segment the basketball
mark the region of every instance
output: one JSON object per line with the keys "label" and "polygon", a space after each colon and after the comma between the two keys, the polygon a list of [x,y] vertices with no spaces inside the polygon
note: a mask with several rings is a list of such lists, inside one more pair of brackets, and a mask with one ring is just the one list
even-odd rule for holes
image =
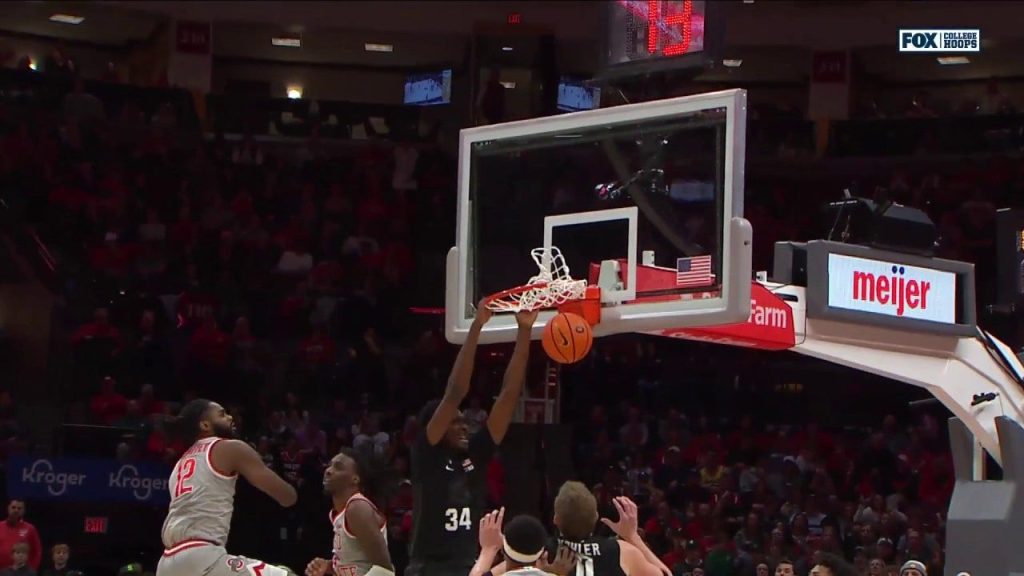
{"label": "basketball", "polygon": [[559,313],[548,322],[543,333],[542,344],[545,351],[551,359],[559,363],[568,364],[579,362],[589,353],[593,342],[593,336],[590,324],[582,317],[576,314],[568,313]]}

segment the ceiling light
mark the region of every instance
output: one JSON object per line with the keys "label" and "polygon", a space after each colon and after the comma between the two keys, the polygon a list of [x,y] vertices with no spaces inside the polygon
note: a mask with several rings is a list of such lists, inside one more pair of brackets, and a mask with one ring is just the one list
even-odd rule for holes
{"label": "ceiling light", "polygon": [[29,68],[34,71],[38,71],[38,63],[33,59],[32,58],[29,62]]}
{"label": "ceiling light", "polygon": [[59,14],[54,14],[49,17],[49,21],[68,24],[72,24],[76,25],[81,23],[84,21],[84,17],[73,15],[58,13]]}
{"label": "ceiling light", "polygon": [[733,68],[737,68],[741,66],[744,60],[740,59],[724,59],[722,62],[725,67]]}
{"label": "ceiling light", "polygon": [[515,82],[507,81],[503,81],[499,83],[506,89],[514,89],[516,88],[516,84]]}
{"label": "ceiling light", "polygon": [[513,47],[509,46],[503,46],[501,50],[505,52],[509,52],[513,51]]}
{"label": "ceiling light", "polygon": [[302,99],[302,87],[298,86],[289,86],[287,89],[287,99]]}
{"label": "ceiling light", "polygon": [[364,45],[365,51],[372,52],[384,52],[388,53],[393,52],[394,48],[391,44],[367,43]]}
{"label": "ceiling light", "polygon": [[937,58],[938,63],[942,65],[958,65],[969,64],[970,60],[965,56],[943,56]]}
{"label": "ceiling light", "polygon": [[288,47],[301,48],[301,39],[298,37],[273,37],[272,40],[272,45],[277,46],[284,47]]}

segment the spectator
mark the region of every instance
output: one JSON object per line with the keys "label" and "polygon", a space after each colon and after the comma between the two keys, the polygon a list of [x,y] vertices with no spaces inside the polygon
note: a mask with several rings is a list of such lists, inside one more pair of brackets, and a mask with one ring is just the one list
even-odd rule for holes
{"label": "spectator", "polygon": [[84,128],[91,128],[105,120],[104,104],[95,96],[85,91],[85,82],[79,75],[75,80],[73,91],[65,96],[64,103],[64,112],[69,122],[73,122]]}
{"label": "spectator", "polygon": [[52,566],[43,570],[42,576],[71,576],[78,573],[69,568],[70,552],[70,548],[68,544],[64,543],[57,543],[52,546],[51,553]]}
{"label": "spectator", "polygon": [[90,400],[90,408],[94,419],[100,424],[110,426],[125,416],[127,409],[127,399],[116,390],[117,382],[111,377],[107,376],[103,378],[100,391]]}
{"label": "spectator", "polygon": [[373,460],[380,462],[386,457],[390,448],[390,436],[379,429],[379,422],[376,416],[367,415],[363,420],[353,441],[353,448],[364,453]]}
{"label": "spectator", "polygon": [[[40,539],[35,526],[24,520],[25,508],[25,502],[18,499],[12,499],[8,505],[6,521],[0,525],[0,568],[7,568],[16,567],[21,570],[27,564],[33,573],[38,569],[41,562],[42,550]],[[23,551],[24,556],[17,557],[16,549]],[[26,572],[14,572],[20,576]]]}
{"label": "spectator", "polygon": [[13,545],[11,552],[12,564],[8,567],[0,570],[0,576],[36,576],[36,571],[28,565],[29,551],[29,545],[24,542],[18,542]]}

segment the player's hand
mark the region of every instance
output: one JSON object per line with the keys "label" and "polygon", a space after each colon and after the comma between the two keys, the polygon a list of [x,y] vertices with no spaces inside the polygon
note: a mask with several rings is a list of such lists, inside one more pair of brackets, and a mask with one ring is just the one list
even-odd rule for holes
{"label": "player's hand", "polygon": [[477,306],[474,321],[477,325],[482,326],[488,322],[493,315],[493,311],[486,306],[486,299],[482,299]]}
{"label": "player's hand", "polygon": [[620,539],[630,542],[639,539],[638,528],[638,509],[636,504],[630,499],[624,496],[618,496],[613,499],[613,503],[619,515],[618,521],[614,522],[607,518],[601,518],[601,522],[608,526]]}
{"label": "player's hand", "polygon": [[516,320],[519,328],[525,328],[527,329],[532,328],[539,314],[539,310],[534,310],[530,311],[521,311],[516,314]]}
{"label": "player's hand", "polygon": [[503,546],[503,539],[502,530],[504,513],[505,509],[502,507],[483,516],[480,521],[479,534],[479,544],[482,549],[500,550]]}
{"label": "player's hand", "polygon": [[328,560],[321,558],[315,558],[308,563],[305,572],[305,576],[323,576],[331,574],[331,564]]}
{"label": "player's hand", "polygon": [[557,551],[554,559],[551,560],[546,550],[537,564],[538,568],[545,572],[559,576],[566,576],[572,572],[578,561],[578,555],[571,549],[565,546],[560,546]]}

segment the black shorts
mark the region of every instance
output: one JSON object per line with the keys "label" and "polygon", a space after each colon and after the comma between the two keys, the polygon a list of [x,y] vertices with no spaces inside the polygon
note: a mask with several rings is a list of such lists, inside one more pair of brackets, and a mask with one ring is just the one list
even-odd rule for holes
{"label": "black shorts", "polygon": [[467,576],[472,569],[472,565],[460,565],[448,563],[443,563],[427,561],[411,560],[405,571],[404,576]]}

